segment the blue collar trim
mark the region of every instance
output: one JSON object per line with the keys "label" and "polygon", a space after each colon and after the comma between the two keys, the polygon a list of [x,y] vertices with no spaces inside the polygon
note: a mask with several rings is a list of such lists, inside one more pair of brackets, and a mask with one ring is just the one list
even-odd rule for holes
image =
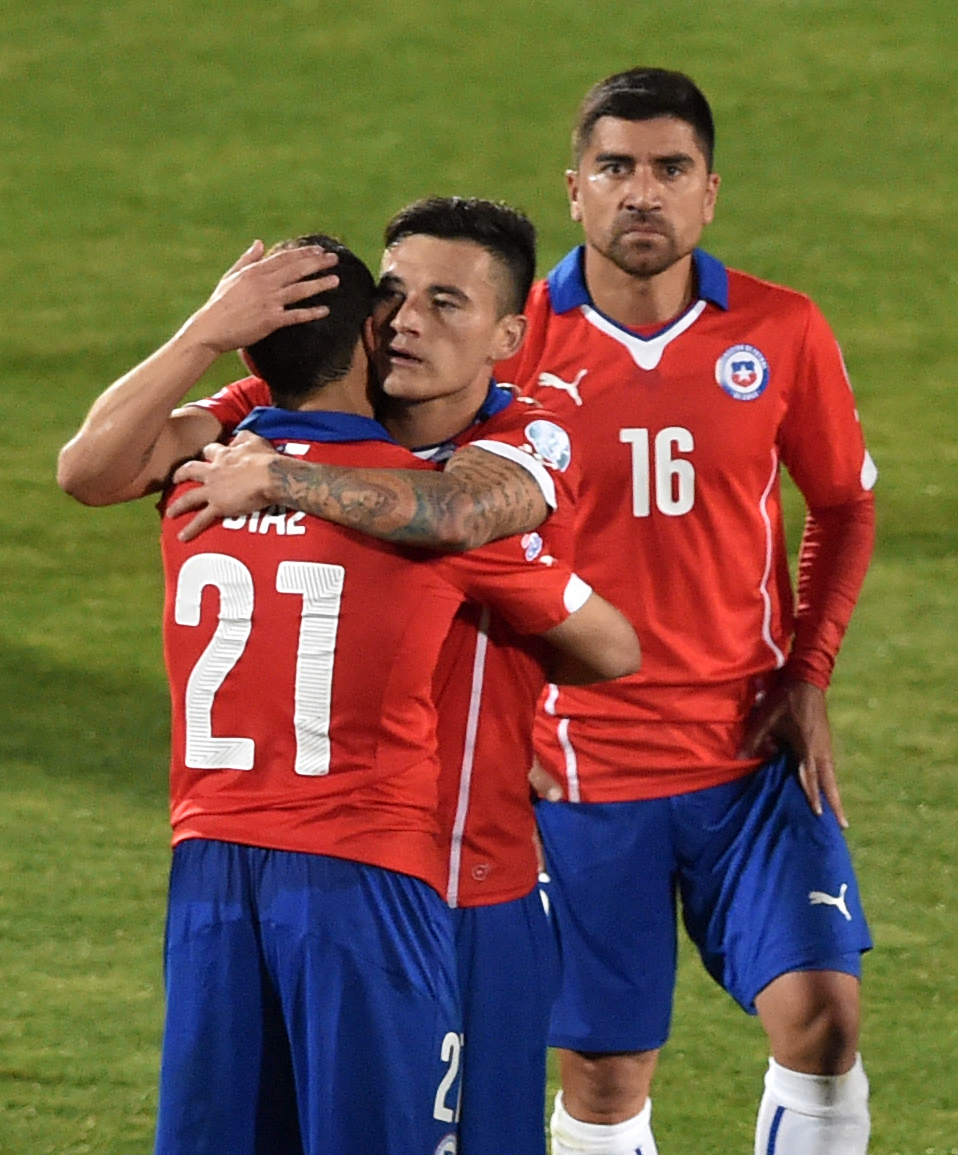
{"label": "blue collar trim", "polygon": [[[467,428],[486,422],[507,408],[515,400],[512,389],[498,384],[493,377],[484,402]],[[457,447],[454,437],[438,443],[417,447],[412,451],[428,460],[446,459]]]}
{"label": "blue collar trim", "polygon": [[394,439],[380,423],[369,417],[335,411],[315,410],[297,411],[261,406],[256,408],[237,426],[237,431],[248,430],[270,441],[354,442],[361,441],[385,441],[395,444]]}
{"label": "blue collar trim", "polygon": [[494,378],[490,382],[490,386],[486,398],[474,419],[474,424],[484,422],[506,409],[514,401],[514,394],[512,390],[497,383]]}
{"label": "blue collar trim", "polygon": [[[547,276],[549,294],[553,310],[560,314],[585,305],[594,306],[584,279],[584,246],[579,246],[568,254]],[[697,296],[716,305],[724,310],[728,310],[728,275],[725,266],[716,258],[701,249],[694,249],[693,260],[697,282]]]}

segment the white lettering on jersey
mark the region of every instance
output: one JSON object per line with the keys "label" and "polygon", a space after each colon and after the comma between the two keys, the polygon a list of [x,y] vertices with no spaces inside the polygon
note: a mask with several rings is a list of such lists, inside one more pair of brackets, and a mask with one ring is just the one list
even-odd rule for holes
{"label": "white lettering on jersey", "polygon": [[690,431],[681,427],[666,427],[658,432],[650,446],[650,430],[641,428],[626,428],[619,431],[619,442],[631,445],[633,511],[634,517],[649,517],[654,493],[656,509],[667,516],[681,516],[691,511],[695,498],[695,471],[692,462],[682,457],[674,456],[675,452],[688,453],[694,451],[694,438]]}
{"label": "white lettering on jersey", "polygon": [[434,1118],[442,1122],[453,1123],[459,1119],[459,1103],[458,1099],[455,1107],[450,1107],[446,1100],[458,1074],[463,1040],[461,1035],[449,1031],[444,1037],[441,1046],[441,1060],[450,1065],[442,1079],[437,1090],[434,1103]]}
{"label": "white lettering on jersey", "polygon": [[[185,763],[190,769],[213,770],[219,769],[252,770],[255,762],[255,744],[253,738],[212,736],[212,715],[215,696],[244,653],[251,633],[255,598],[253,575],[241,561],[228,555],[205,552],[188,558],[179,571],[175,596],[174,619],[179,626],[196,627],[201,623],[203,590],[211,584],[219,591],[219,619],[213,636],[189,674],[184,701],[186,725]],[[300,629],[295,662],[294,725],[296,740],[295,772],[302,776],[322,776],[330,771],[329,725],[331,704],[333,669],[345,570],[341,566],[322,563],[285,561],[279,564],[276,577],[276,591],[302,596]]]}
{"label": "white lettering on jersey", "polygon": [[538,379],[538,386],[557,389],[568,393],[577,406],[582,406],[583,402],[577,386],[587,373],[588,369],[582,369],[576,375],[573,380],[569,382],[549,372],[541,372]]}
{"label": "white lettering on jersey", "polygon": [[842,883],[838,896],[832,896],[822,891],[811,891],[808,896],[811,905],[826,905],[835,906],[848,921],[853,920],[845,902],[845,897],[848,887],[848,883]]}
{"label": "white lettering on jersey", "polygon": [[306,533],[306,527],[303,523],[306,515],[301,511],[291,512],[278,506],[272,506],[252,514],[222,519],[223,529],[238,530],[245,528],[251,533],[267,534],[271,530],[280,535],[298,536]]}

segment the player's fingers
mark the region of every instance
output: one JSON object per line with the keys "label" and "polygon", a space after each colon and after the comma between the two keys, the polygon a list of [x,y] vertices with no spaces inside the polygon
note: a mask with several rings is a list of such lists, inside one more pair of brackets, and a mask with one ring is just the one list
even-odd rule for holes
{"label": "player's fingers", "polygon": [[[214,462],[227,451],[227,447],[218,442],[211,442],[204,446],[202,450],[203,457],[206,462]],[[194,480],[205,480],[205,471],[203,471],[203,477],[193,477]]]}
{"label": "player's fingers", "polygon": [[253,432],[245,429],[237,433],[232,439],[229,444],[230,448],[245,446],[252,449],[261,449],[276,452],[273,448],[270,442]]}
{"label": "player's fingers", "polygon": [[183,542],[191,541],[217,520],[218,514],[209,506],[205,506],[177,535],[178,539]]}
{"label": "player's fingers", "polygon": [[818,777],[813,759],[804,758],[799,765],[799,779],[804,793],[813,812],[818,816],[822,815],[822,807]]}
{"label": "player's fingers", "polygon": [[305,309],[285,309],[277,320],[277,328],[281,328],[323,318],[329,314],[329,308],[325,306],[316,306]]}
{"label": "player's fingers", "polygon": [[831,761],[823,763],[821,772],[819,776],[822,790],[842,829],[846,829],[850,825],[844,812],[837,781],[834,765]]}
{"label": "player's fingers", "polygon": [[547,801],[556,802],[562,800],[563,794],[561,784],[543,768],[537,759],[534,760],[528,776],[531,787],[539,797]]}
{"label": "player's fingers", "polygon": [[261,260],[264,252],[264,246],[262,240],[256,239],[241,255],[227,271],[226,276],[237,272],[244,268]]}
{"label": "player's fingers", "polygon": [[780,717],[781,711],[777,707],[775,710],[757,713],[748,726],[740,746],[738,757],[742,759],[754,758],[765,752],[771,744],[774,729]]}
{"label": "player's fingers", "polygon": [[298,302],[318,294],[323,293],[335,288],[340,284],[338,274],[332,273],[323,277],[306,281],[297,281],[285,287],[280,294],[280,299],[285,306],[294,305]]}
{"label": "player's fingers", "polygon": [[[177,485],[187,481],[204,482],[209,469],[207,461],[191,460],[178,467],[173,475],[172,480],[173,484]],[[173,508],[183,498],[179,498],[169,508]]]}
{"label": "player's fingers", "polygon": [[188,512],[205,507],[208,503],[208,496],[203,488],[192,488],[177,497],[175,501],[171,502],[166,509],[166,514],[168,518],[174,519]]}
{"label": "player's fingers", "polygon": [[317,246],[304,246],[299,248],[282,250],[264,259],[261,268],[264,275],[277,278],[286,283],[293,283],[335,267],[339,260],[338,255]]}

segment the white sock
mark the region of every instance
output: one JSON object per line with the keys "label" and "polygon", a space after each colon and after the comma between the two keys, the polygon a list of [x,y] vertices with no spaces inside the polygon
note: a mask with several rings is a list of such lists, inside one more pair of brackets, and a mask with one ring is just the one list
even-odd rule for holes
{"label": "white sock", "polygon": [[647,1099],[642,1111],[636,1116],[616,1124],[596,1124],[583,1122],[572,1117],[564,1108],[562,1092],[556,1094],[554,1110],[550,1123],[552,1140],[551,1155],[657,1155],[657,1150],[650,1126],[651,1112],[651,1099]]}
{"label": "white sock", "polygon": [[870,1128],[868,1105],[868,1081],[863,1068],[861,1056],[857,1054],[855,1064],[849,1072],[839,1076],[816,1076],[792,1071],[770,1060],[756,1126],[755,1155],[866,1155]]}

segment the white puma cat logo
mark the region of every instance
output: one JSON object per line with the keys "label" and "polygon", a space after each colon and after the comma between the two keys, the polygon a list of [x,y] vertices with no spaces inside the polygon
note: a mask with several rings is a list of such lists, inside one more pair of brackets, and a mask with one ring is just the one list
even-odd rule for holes
{"label": "white puma cat logo", "polygon": [[573,380],[568,382],[551,373],[545,372],[540,373],[538,380],[538,386],[554,388],[566,392],[570,395],[577,406],[582,406],[583,402],[577,386],[587,373],[588,369],[583,369],[578,372]]}
{"label": "white puma cat logo", "polygon": [[838,896],[832,896],[826,893],[819,891],[813,891],[809,892],[809,900],[811,905],[816,905],[823,904],[837,907],[847,921],[851,921],[852,916],[849,912],[844,898],[848,888],[848,883],[842,883]]}

